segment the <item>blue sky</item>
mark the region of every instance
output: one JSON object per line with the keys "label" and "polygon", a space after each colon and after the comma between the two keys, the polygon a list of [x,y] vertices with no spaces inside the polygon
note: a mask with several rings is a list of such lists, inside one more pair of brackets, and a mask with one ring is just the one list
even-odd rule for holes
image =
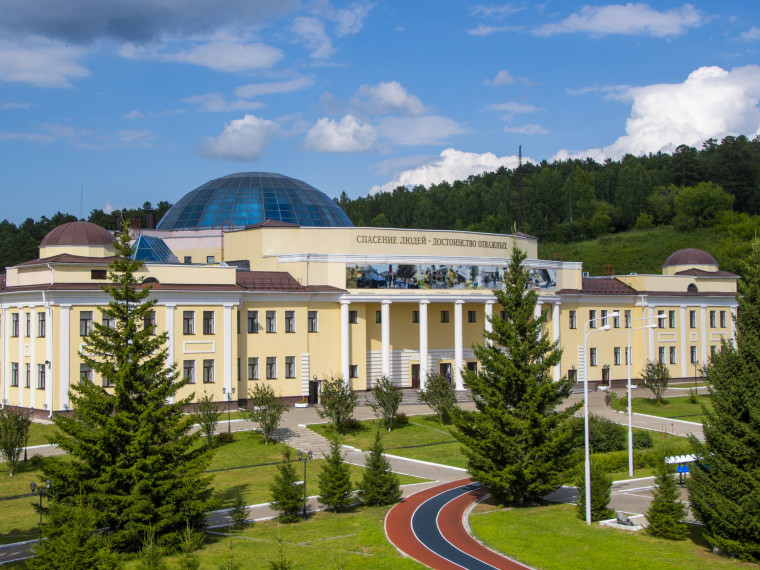
{"label": "blue sky", "polygon": [[672,150],[679,144],[700,145],[705,138],[760,133],[760,4],[745,1],[590,4],[569,2],[479,3],[442,0],[351,2],[268,0],[4,0],[0,20],[0,191],[3,197],[0,216],[15,222],[63,211],[78,215],[82,211],[140,206],[144,201],[175,200],[212,178],[240,171],[271,171],[302,179],[334,197],[345,191],[351,198],[404,184],[429,184],[516,164],[519,144],[526,161],[587,156],[598,158]]}

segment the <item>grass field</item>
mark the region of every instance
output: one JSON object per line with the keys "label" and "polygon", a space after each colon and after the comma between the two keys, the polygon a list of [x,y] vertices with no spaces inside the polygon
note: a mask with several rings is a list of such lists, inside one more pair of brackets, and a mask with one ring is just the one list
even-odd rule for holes
{"label": "grass field", "polygon": [[[655,398],[645,398],[641,397],[633,398],[632,405],[632,409],[634,413],[638,413],[656,416],[669,419],[677,419],[699,423],[703,419],[702,404],[710,410],[712,406],[710,397],[705,395],[698,395],[696,403],[690,401],[689,396],[677,397],[663,398],[661,406],[657,406]],[[624,399],[616,399],[613,403],[613,408],[620,411],[627,410]]]}
{"label": "grass field", "polygon": [[473,534],[487,545],[533,567],[545,570],[616,568],[659,569],[728,568],[757,568],[757,566],[713,555],[702,537],[700,527],[690,526],[689,538],[682,541],[672,541],[650,537],[640,532],[635,533],[601,527],[597,524],[588,526],[576,516],[576,506],[565,504],[507,510],[494,510],[494,506],[483,504],[475,509],[469,520]]}
{"label": "grass field", "polygon": [[[439,424],[436,416],[413,416],[407,425],[394,427],[392,431],[383,430],[383,442],[386,450],[390,453],[396,453],[397,449],[401,447],[417,446],[441,443],[450,443],[455,441],[450,431],[452,426]],[[355,429],[347,430],[343,437],[343,444],[364,450],[368,450],[373,441],[376,428],[379,420],[365,420]],[[314,424],[307,427],[326,437],[332,437],[332,429],[329,424]]]}

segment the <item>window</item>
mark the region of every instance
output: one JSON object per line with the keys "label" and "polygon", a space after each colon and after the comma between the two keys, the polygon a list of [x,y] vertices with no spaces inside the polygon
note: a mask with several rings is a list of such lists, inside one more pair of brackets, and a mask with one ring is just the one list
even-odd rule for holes
{"label": "window", "polygon": [[310,310],[308,313],[308,332],[314,333],[318,332],[318,311],[314,310]]}
{"label": "window", "polygon": [[25,363],[25,387],[28,388],[30,387],[31,379],[31,367],[30,363]]}
{"label": "window", "polygon": [[441,313],[441,323],[449,323],[450,321],[450,315],[448,310],[442,310]]}
{"label": "window", "polygon": [[39,312],[37,315],[37,337],[46,337],[46,314],[43,312]]}
{"label": "window", "polygon": [[628,365],[630,361],[631,352],[631,348],[630,347],[626,347],[625,354],[625,364]]}
{"label": "window", "polygon": [[236,330],[238,335],[239,335],[241,331],[240,326],[240,312],[238,311],[237,310],[235,314],[236,318]]}
{"label": "window", "polygon": [[203,383],[214,383],[214,359],[203,359]]}
{"label": "window", "polygon": [[697,363],[697,347],[695,346],[690,346],[690,360],[691,364],[693,364]]}
{"label": "window", "polygon": [[726,328],[726,312],[727,311],[724,310],[720,311],[720,327],[722,328]]}
{"label": "window", "polygon": [[476,361],[470,361],[466,363],[466,368],[472,372],[476,374],[477,374],[478,366],[478,362]]}
{"label": "window", "polygon": [[358,311],[354,310],[350,310],[349,313],[349,324],[357,324],[358,322]]}
{"label": "window", "polygon": [[183,311],[183,333],[186,335],[194,335],[194,311]]}
{"label": "window", "polygon": [[285,378],[295,378],[295,356],[285,356]]}
{"label": "window", "polygon": [[104,327],[111,328],[115,328],[115,321],[111,316],[104,314],[102,314],[102,324]]}
{"label": "window", "polygon": [[289,310],[291,311],[285,311],[285,333],[295,333],[295,311]]}
{"label": "window", "polygon": [[215,258],[212,254],[212,256],[207,256],[206,264],[211,264],[215,263]]}
{"label": "window", "polygon": [[17,362],[11,362],[11,376],[10,383],[11,387],[18,387],[19,383],[19,368]]}
{"label": "window", "polygon": [[573,369],[568,370],[568,372],[567,376],[569,381],[572,382],[577,382],[577,370],[573,368]]}
{"label": "window", "polygon": [[266,333],[276,333],[276,311],[266,311]]}
{"label": "window", "polygon": [[501,310],[503,311],[500,311],[500,317],[501,319],[506,321],[507,319],[507,313],[505,310]]}
{"label": "window", "polygon": [[266,379],[277,379],[277,365],[276,361],[277,361],[276,357],[266,357]]}
{"label": "window", "polygon": [[666,327],[665,318],[665,311],[661,310],[658,310],[658,317],[657,322],[658,328],[662,329]]}
{"label": "window", "polygon": [[31,335],[31,313],[27,312],[26,314],[25,312],[25,337],[30,337]]}
{"label": "window", "polygon": [[258,311],[250,311],[250,309],[247,313],[247,333],[259,333],[259,320]]}
{"label": "window", "polygon": [[93,315],[92,311],[80,311],[80,336],[87,336],[93,329]]}
{"label": "window", "polygon": [[613,356],[613,361],[614,365],[620,365],[621,361],[621,352],[620,347],[614,347]]}
{"label": "window", "polygon": [[91,280],[102,280],[107,279],[107,270],[103,269],[94,269],[92,270],[91,271]]}
{"label": "window", "polygon": [[711,345],[710,349],[711,355],[711,357],[714,357],[716,355],[717,351],[717,346],[715,345]]}
{"label": "window", "polygon": [[631,314],[631,310],[625,310],[624,313],[625,324],[625,328],[631,328],[632,320]]}
{"label": "window", "polygon": [[603,327],[608,325],[608,311],[606,310],[601,310],[601,326]]}
{"label": "window", "polygon": [[577,327],[577,320],[576,311],[574,310],[570,310],[569,313],[569,328],[572,329],[576,329]]}
{"label": "window", "polygon": [[203,335],[214,335],[214,311],[203,311]]}
{"label": "window", "polygon": [[80,377],[81,381],[92,382],[93,378],[93,372],[91,368],[86,364],[80,362]]}
{"label": "window", "polygon": [[468,323],[476,323],[477,321],[477,314],[475,310],[468,310]]}
{"label": "window", "polygon": [[376,311],[376,323],[382,323],[382,311]]}
{"label": "window", "polygon": [[183,376],[186,381],[191,384],[195,384],[195,360],[183,360]]}
{"label": "window", "polygon": [[349,378],[358,378],[358,365],[350,365],[349,368]]}
{"label": "window", "polygon": [[620,321],[619,310],[615,316],[613,316],[613,327],[616,328],[620,328]]}
{"label": "window", "polygon": [[692,328],[692,329],[696,328],[696,312],[695,310],[691,310],[689,314],[690,324],[690,328]]}
{"label": "window", "polygon": [[148,330],[151,334],[155,335],[156,319],[156,315],[155,311],[149,311],[144,318],[144,326],[145,330]]}
{"label": "window", "polygon": [[595,348],[590,348],[590,366],[597,366],[597,349]]}
{"label": "window", "polygon": [[12,320],[11,321],[11,337],[19,337],[19,313],[12,313],[11,316]]}
{"label": "window", "polygon": [[589,313],[589,324],[590,328],[596,328],[596,310],[590,310]]}
{"label": "window", "polygon": [[419,311],[417,310],[413,310],[412,313],[412,323],[415,324],[419,323]]}
{"label": "window", "polygon": [[37,389],[43,390],[45,389],[46,379],[45,377],[46,373],[45,364],[38,364],[37,369],[38,367],[37,374]]}
{"label": "window", "polygon": [[665,362],[665,348],[664,346],[660,346],[659,348],[658,346],[658,359],[659,363],[664,364]]}
{"label": "window", "polygon": [[669,328],[673,329],[676,328],[676,314],[675,310],[670,310],[668,313],[668,322]]}
{"label": "window", "polygon": [[670,346],[669,351],[669,360],[670,364],[676,364],[677,362],[677,354],[676,347],[674,346]]}
{"label": "window", "polygon": [[183,261],[184,264],[192,264],[192,257],[190,256],[184,256]]}
{"label": "window", "polygon": [[717,323],[716,318],[716,311],[712,309],[709,313],[710,325],[711,328],[715,328]]}
{"label": "window", "polygon": [[248,380],[259,380],[259,357],[248,357]]}

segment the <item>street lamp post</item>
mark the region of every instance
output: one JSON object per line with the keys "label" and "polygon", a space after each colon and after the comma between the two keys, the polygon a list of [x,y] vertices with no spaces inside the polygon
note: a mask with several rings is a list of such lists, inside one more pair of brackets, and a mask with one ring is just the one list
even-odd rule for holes
{"label": "street lamp post", "polygon": [[226,393],[228,402],[228,433],[232,432],[231,431],[231,402],[232,396],[235,392],[235,388],[233,386],[228,393],[223,386],[223,394]]}
{"label": "street lamp post", "polygon": [[31,493],[39,495],[39,531],[40,541],[42,538],[42,498],[47,492],[51,487],[51,482],[49,479],[45,481],[45,486],[37,485],[35,481],[31,481],[30,483]]}
{"label": "street lamp post", "polygon": [[303,494],[303,520],[306,521],[306,504],[307,500],[306,487],[306,464],[307,460],[312,460],[313,456],[312,450],[305,453],[301,451],[299,451],[297,456],[299,461],[302,460],[304,464]]}
{"label": "street lamp post", "polygon": [[[590,460],[589,429],[588,388],[588,351],[587,344],[588,336],[597,332],[608,331],[611,327],[608,321],[598,329],[587,330],[589,325],[596,322],[596,318],[588,320],[584,328],[584,351],[583,355],[584,359],[584,466],[585,500],[586,521],[587,525],[591,525]],[[615,311],[608,318],[614,318],[619,317],[619,312]]]}

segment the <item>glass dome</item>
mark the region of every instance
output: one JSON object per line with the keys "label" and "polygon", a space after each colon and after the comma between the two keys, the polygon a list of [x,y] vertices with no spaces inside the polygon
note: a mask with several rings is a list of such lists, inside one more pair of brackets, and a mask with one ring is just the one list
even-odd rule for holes
{"label": "glass dome", "polygon": [[248,172],[228,175],[211,181],[188,193],[169,209],[158,224],[157,229],[174,230],[221,228],[223,223],[232,223],[236,228],[272,220],[308,226],[353,227],[351,221],[335,202],[322,192],[303,182],[283,175],[271,173]]}

